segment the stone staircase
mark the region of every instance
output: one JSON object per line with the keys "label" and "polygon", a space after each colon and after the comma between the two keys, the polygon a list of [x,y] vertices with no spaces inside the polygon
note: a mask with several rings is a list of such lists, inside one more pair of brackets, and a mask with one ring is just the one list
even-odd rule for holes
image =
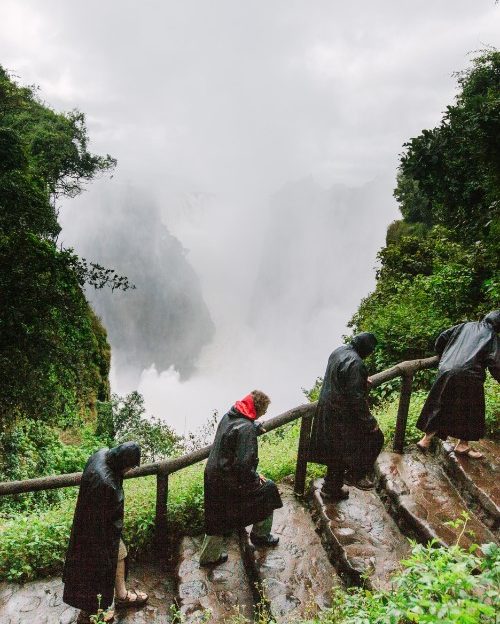
{"label": "stone staircase", "polygon": [[[238,622],[253,622],[260,611],[269,614],[280,624],[308,617],[328,605],[332,588],[360,584],[376,589],[390,589],[390,577],[410,551],[408,536],[423,543],[433,538],[442,546],[456,543],[462,531],[446,523],[468,513],[467,529],[460,538],[460,544],[466,548],[472,541],[480,543],[499,540],[500,516],[500,444],[485,440],[479,445],[486,458],[480,461],[456,456],[447,444],[439,444],[436,452],[423,454],[411,449],[404,456],[389,452],[381,453],[376,466],[378,490],[366,492],[351,488],[349,500],[334,503],[323,500],[320,492],[322,480],[315,481],[305,501],[297,500],[289,484],[280,484],[284,507],[276,511],[273,530],[281,538],[276,549],[256,549],[251,545],[246,530],[227,538],[228,562],[219,566],[199,567],[200,538],[186,537],[181,541],[176,571],[168,570],[157,563],[135,564],[128,584],[147,590],[151,597],[150,604],[143,610],[118,613],[115,622],[122,624],[173,623],[171,605],[176,604],[185,623],[222,622],[238,616]],[[58,578],[23,585],[0,584],[0,624],[74,624],[76,612],[62,603],[62,584]]]}

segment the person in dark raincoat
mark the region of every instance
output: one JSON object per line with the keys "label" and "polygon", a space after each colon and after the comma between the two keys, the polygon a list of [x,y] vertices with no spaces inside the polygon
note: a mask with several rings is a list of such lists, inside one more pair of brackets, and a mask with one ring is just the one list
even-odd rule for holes
{"label": "person in dark raincoat", "polygon": [[484,391],[485,371],[487,367],[495,380],[500,381],[500,346],[497,334],[500,330],[500,309],[486,315],[482,321],[462,323],[446,330],[440,334],[435,343],[435,349],[440,357],[438,373],[417,422],[417,427],[426,434],[416,445],[425,452],[429,447],[435,434],[443,440],[450,436],[460,439],[454,452],[466,455],[474,459],[481,458],[482,454],[470,448],[469,441],[479,440],[485,433],[485,402]]}
{"label": "person in dark raincoat", "polygon": [[371,415],[368,403],[368,373],[363,359],[372,353],[377,343],[375,336],[371,333],[363,332],[353,337],[351,343],[342,346],[333,351],[329,358],[312,426],[309,449],[309,461],[327,465],[327,471],[322,490],[323,495],[334,500],[346,499],[350,493],[343,487],[344,483],[362,489],[372,489],[373,483],[369,477],[375,461],[383,446],[384,438],[375,418]]}
{"label": "person in dark raincoat", "polygon": [[283,505],[275,482],[265,478],[257,472],[258,458],[258,446],[257,442],[258,424],[254,421],[266,413],[270,400],[262,391],[254,390],[231,408],[218,425],[216,434],[204,473],[205,529],[206,533],[200,555],[200,565],[217,564],[227,560],[227,553],[222,552],[223,536],[234,530],[253,524],[250,539],[255,546],[275,546],[280,539],[271,534],[273,511]]}
{"label": "person in dark raincoat", "polygon": [[[90,614],[95,614],[98,609],[98,595],[101,595],[100,606],[105,612],[112,604],[114,596],[116,607],[139,606],[145,603],[148,598],[147,594],[128,592],[125,585],[125,561],[127,550],[121,539],[124,514],[124,494],[122,484],[124,474],[133,467],[138,466],[140,462],[140,448],[135,442],[127,442],[117,447],[99,450],[90,457],[83,472],[63,574],[64,589],[63,598],[64,602],[81,610],[78,623],[88,622]],[[113,613],[110,609],[106,615],[106,621],[113,619]]]}

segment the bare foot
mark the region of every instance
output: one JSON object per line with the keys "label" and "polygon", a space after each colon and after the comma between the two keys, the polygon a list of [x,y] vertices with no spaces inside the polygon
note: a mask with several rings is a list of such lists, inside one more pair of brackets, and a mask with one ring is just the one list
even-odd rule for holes
{"label": "bare foot", "polygon": [[432,440],[432,438],[428,438],[427,436],[424,436],[420,441],[416,443],[416,445],[420,450],[425,451],[429,450]]}
{"label": "bare foot", "polygon": [[484,457],[484,456],[481,452],[472,450],[468,445],[458,443],[454,450],[455,454],[460,455],[466,456],[472,459],[480,459]]}

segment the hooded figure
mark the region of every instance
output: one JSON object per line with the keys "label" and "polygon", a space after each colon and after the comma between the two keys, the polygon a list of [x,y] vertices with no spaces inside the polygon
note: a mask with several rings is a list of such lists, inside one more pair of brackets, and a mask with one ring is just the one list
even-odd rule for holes
{"label": "hooded figure", "polygon": [[435,342],[435,349],[440,358],[438,374],[425,403],[416,426],[427,434],[418,444],[420,450],[425,450],[429,447],[431,438],[436,435],[443,439],[448,436],[457,437],[460,441],[455,450],[474,458],[480,457],[481,454],[471,450],[467,441],[480,439],[485,434],[485,400],[484,393],[485,369],[488,368],[495,380],[500,381],[500,346],[497,334],[500,330],[500,309],[487,314],[480,322],[468,322],[457,325],[441,333]]}
{"label": "hooded figure", "polygon": [[222,561],[220,551],[221,541],[212,549],[213,539],[207,544],[207,539],[214,535],[219,537],[232,531],[250,525],[254,525],[251,537],[254,544],[274,546],[279,540],[270,535],[273,510],[282,507],[281,497],[274,482],[261,476],[257,471],[258,460],[258,445],[257,440],[258,426],[255,420],[265,413],[269,401],[268,397],[259,391],[254,391],[233,406],[220,421],[205,469],[204,477],[205,525],[206,537],[199,563],[216,563]]}
{"label": "hooded figure", "polygon": [[368,373],[363,359],[372,353],[377,343],[375,336],[371,333],[363,332],[353,337],[351,343],[338,348],[330,355],[312,425],[309,452],[309,461],[327,465],[329,468],[323,489],[325,495],[332,498],[347,498],[348,492],[341,489],[344,481],[344,471],[348,471],[345,482],[366,489],[373,486],[365,476],[372,470],[374,462],[383,445],[383,434],[378,428],[377,420],[371,415],[368,403]]}
{"label": "hooded figure", "polygon": [[140,447],[135,442],[128,442],[109,450],[102,449],[93,454],[87,462],[82,476],[64,569],[63,580],[65,584],[63,598],[64,602],[87,613],[96,613],[98,608],[97,594],[102,595],[100,607],[105,610],[113,603],[115,579],[124,514],[124,494],[122,484],[125,470],[140,465]]}

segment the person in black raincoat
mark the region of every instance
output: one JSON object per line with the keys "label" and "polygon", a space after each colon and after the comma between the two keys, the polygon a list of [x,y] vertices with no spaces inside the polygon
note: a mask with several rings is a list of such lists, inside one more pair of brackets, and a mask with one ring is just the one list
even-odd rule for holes
{"label": "person in black raincoat", "polygon": [[270,400],[262,391],[254,390],[231,408],[218,425],[216,434],[204,473],[205,529],[206,533],[200,555],[200,565],[216,564],[227,560],[227,554],[222,552],[223,536],[242,527],[253,525],[250,537],[253,544],[257,546],[275,546],[280,539],[271,534],[273,511],[282,506],[281,497],[274,482],[257,473],[258,457],[257,436],[259,425],[254,421],[266,413]]}
{"label": "person in black raincoat", "polygon": [[487,314],[480,322],[466,322],[450,328],[441,333],[435,342],[435,349],[440,357],[438,373],[417,422],[417,427],[426,434],[416,445],[425,452],[429,447],[434,434],[445,440],[448,435],[459,439],[454,452],[466,455],[474,459],[481,458],[482,454],[470,448],[469,441],[479,440],[485,433],[485,402],[484,391],[485,371],[487,367],[495,380],[500,381],[500,346],[497,334],[500,330],[500,309]]}
{"label": "person in black raincoat", "polygon": [[368,373],[363,359],[372,353],[377,343],[375,336],[371,333],[363,332],[353,337],[351,343],[342,346],[333,351],[329,358],[312,426],[309,449],[309,461],[327,465],[327,471],[322,490],[323,495],[334,500],[340,500],[348,497],[348,490],[343,488],[344,483],[363,489],[372,489],[373,483],[369,477],[375,461],[383,446],[384,438],[375,418],[371,415],[368,403]]}
{"label": "person in black raincoat", "polygon": [[[112,605],[115,592],[115,606],[139,606],[145,603],[148,598],[147,594],[127,592],[125,584],[125,560],[127,553],[126,548],[121,539],[124,511],[123,475],[131,468],[140,465],[140,448],[135,442],[128,442],[114,448],[99,450],[90,457],[83,472],[63,574],[64,589],[63,598],[64,602],[81,610],[78,622],[88,622],[90,614],[95,614],[98,609],[98,595],[101,596],[100,607],[105,611]],[[106,620],[112,619],[113,611],[107,611]]]}

